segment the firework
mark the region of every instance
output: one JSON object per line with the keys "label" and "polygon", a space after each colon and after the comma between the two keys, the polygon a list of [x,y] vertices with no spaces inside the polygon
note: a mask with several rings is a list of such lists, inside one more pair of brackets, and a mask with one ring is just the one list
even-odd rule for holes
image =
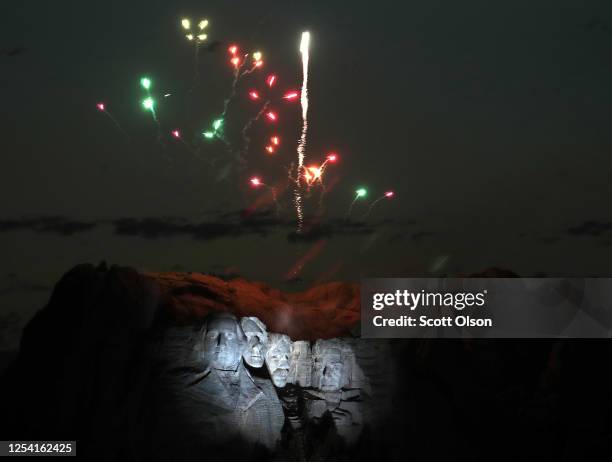
{"label": "firework", "polygon": [[367,191],[365,188],[361,187],[356,190],[355,191],[355,196],[348,209],[346,216],[346,218],[349,218],[352,212],[352,210],[354,206],[357,201],[358,200],[367,196]]}
{"label": "firework", "polygon": [[129,140],[130,138],[129,136],[117,121],[107,109],[105,103],[101,102],[100,102],[96,104],[97,109],[101,112],[105,114],[115,125],[118,130]]}
{"label": "firework", "polygon": [[179,141],[191,152],[195,154],[195,153],[191,146],[185,141],[181,135],[181,132],[177,129],[175,129],[170,132],[173,138],[174,138]]}
{"label": "firework", "polygon": [[256,115],[247,121],[241,132],[243,140],[243,148],[242,152],[247,153],[249,148],[250,142],[249,130],[252,125],[261,118],[263,114],[267,111],[271,101],[267,101]]}
{"label": "firework", "polygon": [[208,36],[204,31],[210,22],[206,19],[201,19],[197,24],[197,29],[192,29],[191,19],[185,18],[181,20],[181,27],[188,33],[184,34],[188,41],[194,43],[194,70],[193,83],[190,91],[192,91],[196,84],[199,77],[199,48],[201,44],[207,40]]}
{"label": "firework", "polygon": [[[301,37],[300,50],[302,58],[303,70],[303,80],[301,93],[302,118],[303,122],[302,131],[297,150],[298,157],[297,172],[303,171],[307,136],[308,122],[307,116],[308,108],[308,74],[309,54],[310,32],[303,32]],[[302,200],[300,188],[299,172],[296,177],[295,194],[295,204],[297,216],[297,229],[299,233],[303,225],[303,217]]]}
{"label": "firework", "polygon": [[140,80],[140,84],[142,88],[149,92],[150,88],[151,88],[152,82],[148,77],[142,77]]}
{"label": "firework", "polygon": [[275,75],[269,75],[266,79],[266,83],[269,88],[272,88],[276,82],[277,79]]}
{"label": "firework", "polygon": [[372,210],[376,204],[384,199],[390,199],[394,197],[395,195],[394,191],[386,191],[383,195],[379,197],[371,203],[366,212],[362,217],[362,220],[368,217]]}
{"label": "firework", "polygon": [[289,101],[297,100],[297,99],[300,95],[299,96],[299,92],[295,91],[289,91],[285,93],[282,98]]}
{"label": "firework", "polygon": [[258,177],[253,177],[248,180],[251,186],[255,188],[264,187],[270,191],[272,196],[273,201],[276,209],[277,215],[280,213],[280,205],[277,199],[276,189],[273,187],[266,184]]}

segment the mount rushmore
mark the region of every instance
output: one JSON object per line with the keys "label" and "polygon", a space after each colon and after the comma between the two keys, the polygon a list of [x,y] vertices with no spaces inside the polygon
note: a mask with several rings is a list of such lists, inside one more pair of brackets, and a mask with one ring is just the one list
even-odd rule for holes
{"label": "mount rushmore", "polygon": [[158,447],[152,453],[159,455],[169,448],[168,457],[176,453],[176,445],[169,442],[181,440],[180,448],[188,453],[198,452],[192,446],[205,447],[226,446],[237,440],[243,446],[261,446],[276,452],[283,438],[283,428],[296,445],[294,450],[304,453],[304,433],[311,427],[321,426],[326,419],[343,444],[355,444],[366,425],[377,425],[385,406],[379,398],[374,405],[371,384],[359,362],[367,364],[378,386],[390,375],[384,375],[384,344],[380,342],[366,342],[348,338],[319,339],[315,341],[293,340],[287,335],[267,331],[265,324],[256,317],[237,317],[229,312],[214,312],[205,317],[203,324],[175,328],[168,331],[150,353],[152,363],[163,364],[152,387],[154,400],[149,407],[160,412],[153,420],[160,422],[160,427],[152,430],[152,435],[142,436],[145,440],[155,441]]}

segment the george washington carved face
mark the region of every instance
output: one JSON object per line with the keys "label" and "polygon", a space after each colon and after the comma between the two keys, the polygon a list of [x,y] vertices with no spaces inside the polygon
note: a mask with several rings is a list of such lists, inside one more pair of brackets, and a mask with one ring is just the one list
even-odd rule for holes
{"label": "george washington carved face", "polygon": [[238,366],[242,358],[242,354],[246,344],[245,338],[236,318],[232,315],[226,313],[212,314],[208,319],[204,336],[204,353],[208,360],[212,368],[223,370],[235,370]]}

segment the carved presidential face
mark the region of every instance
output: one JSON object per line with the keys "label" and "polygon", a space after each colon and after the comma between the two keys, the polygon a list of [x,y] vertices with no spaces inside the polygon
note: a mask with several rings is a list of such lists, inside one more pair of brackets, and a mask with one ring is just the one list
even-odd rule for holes
{"label": "carved presidential face", "polygon": [[290,360],[290,372],[288,382],[304,387],[311,387],[312,367],[312,355],[309,341],[298,340],[292,342]]}
{"label": "carved presidential face", "polygon": [[343,369],[342,354],[340,348],[330,347],[319,349],[314,356],[313,361],[313,371],[312,376],[313,386],[323,391],[337,391],[341,389],[343,385]]}
{"label": "carved presidential face", "polygon": [[281,388],[286,386],[289,373],[289,361],[290,357],[291,341],[288,336],[280,334],[270,334],[269,339],[269,347],[265,357],[265,362],[273,382],[274,386]]}
{"label": "carved presidential face", "polygon": [[265,355],[267,347],[267,334],[265,325],[257,318],[253,317],[241,318],[241,326],[247,339],[247,345],[243,353],[243,356],[247,364],[252,367],[259,368],[263,366],[265,359]]}
{"label": "carved presidential face", "polygon": [[211,367],[215,369],[226,370],[235,370],[241,360],[244,347],[245,346],[243,337],[236,320],[228,317],[215,317],[208,321],[207,329],[204,340],[204,351],[210,362]]}

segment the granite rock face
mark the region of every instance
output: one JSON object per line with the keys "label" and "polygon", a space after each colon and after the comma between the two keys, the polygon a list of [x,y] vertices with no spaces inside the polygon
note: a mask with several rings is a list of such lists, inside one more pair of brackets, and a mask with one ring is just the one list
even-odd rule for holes
{"label": "granite rock face", "polygon": [[[114,461],[177,460],[312,461],[430,460],[434,459],[507,460],[587,460],[601,454],[609,446],[610,380],[607,370],[611,347],[608,341],[573,342],[568,340],[438,340],[365,341],[350,335],[359,319],[359,286],[339,283],[320,285],[302,293],[288,294],[257,283],[242,280],[226,281],[202,274],[141,273],[128,268],[82,265],[71,270],[59,281],[48,303],[25,328],[18,357],[0,378],[0,433],[5,440],[77,440],[79,456],[87,460]],[[264,361],[269,337],[277,333],[290,339],[285,387],[275,387]],[[227,324],[208,338],[209,313],[228,312],[237,336],[236,351],[222,352],[220,331],[232,331]],[[493,268],[471,276],[510,277],[513,273]],[[238,331],[235,323],[245,317],[257,318],[262,322],[241,323]]]}

